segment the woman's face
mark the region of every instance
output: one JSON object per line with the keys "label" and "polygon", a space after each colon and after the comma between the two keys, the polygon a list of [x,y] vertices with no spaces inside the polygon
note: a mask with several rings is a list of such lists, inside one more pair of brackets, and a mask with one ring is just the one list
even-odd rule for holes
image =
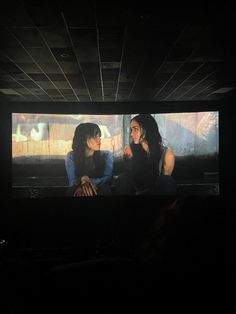
{"label": "woman's face", "polygon": [[99,134],[93,137],[88,138],[87,143],[88,148],[94,151],[96,151],[100,150],[101,142],[101,138]]}
{"label": "woman's face", "polygon": [[142,130],[139,123],[135,120],[132,120],[130,124],[130,132],[131,132],[130,134],[132,139],[135,144],[139,144],[141,136],[142,136]]}

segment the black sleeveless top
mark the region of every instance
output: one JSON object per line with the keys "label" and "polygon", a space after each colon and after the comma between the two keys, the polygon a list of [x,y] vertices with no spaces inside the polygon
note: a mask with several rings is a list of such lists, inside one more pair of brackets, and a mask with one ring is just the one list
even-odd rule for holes
{"label": "black sleeveless top", "polygon": [[159,160],[154,162],[150,160],[150,157],[148,153],[144,151],[144,150],[140,144],[136,144],[132,143],[130,146],[133,153],[135,157],[127,161],[130,163],[129,168],[130,172],[132,176],[135,187],[137,191],[142,191],[148,189],[154,185],[158,176],[162,174],[163,167],[163,163],[167,147],[163,145],[161,147],[161,152]]}

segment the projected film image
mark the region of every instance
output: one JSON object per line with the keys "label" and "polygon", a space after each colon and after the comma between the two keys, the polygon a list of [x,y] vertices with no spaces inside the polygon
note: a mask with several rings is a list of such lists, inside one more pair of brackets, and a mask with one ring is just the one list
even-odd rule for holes
{"label": "projected film image", "polygon": [[155,114],[97,115],[12,113],[12,187],[13,197],[27,198],[50,197],[88,197],[116,195],[198,195],[219,195],[219,115],[217,111],[207,112],[160,113]]}

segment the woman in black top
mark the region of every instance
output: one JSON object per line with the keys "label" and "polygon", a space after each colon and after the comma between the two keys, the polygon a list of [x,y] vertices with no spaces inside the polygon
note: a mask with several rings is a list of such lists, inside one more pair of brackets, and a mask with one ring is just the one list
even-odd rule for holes
{"label": "woman in black top", "polygon": [[175,159],[173,151],[163,145],[161,136],[155,119],[149,114],[140,114],[131,119],[130,126],[130,134],[132,139],[132,143],[124,148],[125,173],[118,177],[116,183],[116,190],[117,194],[134,194],[138,195],[143,194],[176,194],[176,185],[171,175],[174,169]]}

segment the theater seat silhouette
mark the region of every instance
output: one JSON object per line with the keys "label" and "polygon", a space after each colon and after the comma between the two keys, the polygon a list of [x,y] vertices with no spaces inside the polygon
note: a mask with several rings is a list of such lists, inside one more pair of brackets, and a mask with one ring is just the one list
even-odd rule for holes
{"label": "theater seat silhouette", "polygon": [[80,262],[70,263],[56,266],[48,270],[45,274],[45,279],[44,284],[47,289],[65,289],[76,288],[80,293],[80,295],[97,295],[106,293],[106,295],[112,294],[115,292],[119,292],[123,294],[133,294],[135,289],[137,289],[137,270],[135,261],[128,258],[110,258],[108,259],[97,259]]}

